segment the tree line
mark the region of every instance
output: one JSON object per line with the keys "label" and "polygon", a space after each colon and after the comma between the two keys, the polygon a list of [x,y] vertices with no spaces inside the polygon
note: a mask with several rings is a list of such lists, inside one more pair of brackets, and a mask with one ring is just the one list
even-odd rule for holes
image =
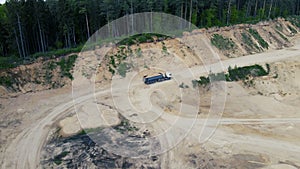
{"label": "tree line", "polygon": [[58,49],[79,47],[77,45],[82,45],[93,33],[106,24],[122,16],[143,12],[164,12],[178,16],[187,20],[199,27],[223,26],[240,23],[254,23],[263,20],[300,14],[300,0],[7,0],[6,4],[0,5],[0,57],[16,56],[22,59],[26,59],[36,53],[44,53]]}

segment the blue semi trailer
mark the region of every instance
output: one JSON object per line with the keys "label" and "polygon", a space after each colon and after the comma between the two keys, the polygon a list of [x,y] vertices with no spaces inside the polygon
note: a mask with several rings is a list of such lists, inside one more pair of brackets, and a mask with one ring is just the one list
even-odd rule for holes
{"label": "blue semi trailer", "polygon": [[148,75],[144,76],[144,80],[143,78],[145,84],[149,85],[150,84],[157,83],[155,82],[160,82],[164,81],[169,80],[172,78],[172,74],[167,72],[165,74],[159,73],[159,75],[148,77],[146,76]]}

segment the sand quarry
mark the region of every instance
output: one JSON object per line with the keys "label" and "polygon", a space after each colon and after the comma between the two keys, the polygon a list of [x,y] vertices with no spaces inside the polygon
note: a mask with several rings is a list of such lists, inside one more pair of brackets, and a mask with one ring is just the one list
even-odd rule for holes
{"label": "sand quarry", "polygon": [[[191,80],[195,79],[202,75],[207,75],[208,71],[220,72],[221,70],[216,58],[212,57],[215,53],[212,47],[207,46],[208,40],[199,36],[203,40],[191,47],[187,48],[178,39],[166,41],[167,51],[161,51],[161,44],[142,44],[140,56],[132,56],[125,61],[130,65],[134,65],[128,70],[125,78],[117,75],[110,80],[111,76],[106,69],[98,70],[97,74],[89,76],[89,71],[94,70],[96,60],[104,52],[114,52],[107,48],[98,49],[90,53],[81,54],[76,64],[73,85],[58,89],[25,94],[11,98],[1,98],[0,154],[1,168],[39,168],[58,167],[63,168],[64,164],[45,166],[40,162],[53,155],[46,154],[45,147],[53,134],[57,134],[63,137],[68,137],[80,133],[82,129],[105,128],[118,125],[122,121],[120,114],[137,128],[137,133],[150,132],[153,139],[159,142],[159,149],[150,147],[152,153],[160,157],[154,167],[159,168],[248,168],[293,169],[300,168],[300,103],[300,41],[298,36],[293,40],[294,46],[280,50],[270,50],[264,53],[231,58],[221,56],[222,65],[225,69],[229,66],[240,66],[269,63],[271,67],[270,75],[254,79],[254,84],[249,86],[241,82],[223,82],[199,89],[192,87]],[[145,74],[149,75],[156,74],[163,71],[170,71],[175,76],[172,80],[148,86],[143,83],[142,79]],[[214,102],[220,103],[215,110],[224,110],[215,114],[210,110]],[[132,150],[121,146],[120,152],[131,156]],[[183,39],[186,44],[193,43],[193,39]],[[98,168],[90,162],[86,167],[91,168]],[[85,57],[88,55],[97,55],[97,57]],[[183,49],[175,50],[173,46]],[[208,58],[201,59],[199,55]]]}

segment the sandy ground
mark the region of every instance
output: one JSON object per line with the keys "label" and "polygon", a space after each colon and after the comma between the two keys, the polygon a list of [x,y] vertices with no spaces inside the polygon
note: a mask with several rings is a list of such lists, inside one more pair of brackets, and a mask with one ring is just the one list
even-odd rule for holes
{"label": "sandy ground", "polygon": [[[295,79],[292,86],[281,86],[283,91],[291,93],[291,95],[280,95],[279,91],[273,94],[267,90],[268,86],[256,85],[257,88],[248,88],[239,83],[227,83],[227,97],[223,118],[208,117],[202,114],[197,118],[194,105],[197,105],[198,95],[192,95],[195,89],[181,89],[177,86],[183,81],[190,85],[190,80],[205,74],[210,70],[216,72],[221,70],[220,64],[215,64],[213,59],[205,66],[198,65],[191,67],[193,74],[184,69],[185,65],[178,64],[177,68],[167,67],[163,69],[170,70],[174,75],[174,80],[149,86],[142,85],[139,80],[144,74],[128,73],[127,79],[117,78],[113,80],[112,87],[108,86],[97,88],[95,93],[91,93],[91,89],[77,88],[75,93],[70,86],[62,89],[25,94],[15,98],[1,99],[1,168],[41,168],[40,161],[42,149],[51,131],[58,125],[63,126],[61,133],[67,135],[80,131],[83,128],[90,128],[107,126],[119,123],[116,111],[121,111],[124,116],[130,120],[136,122],[151,123],[146,127],[155,134],[166,151],[162,152],[162,161],[161,168],[190,168],[215,166],[209,159],[200,159],[201,153],[204,148],[213,157],[221,160],[216,164],[227,162],[238,168],[255,168],[258,164],[266,168],[300,168],[300,133],[298,129],[300,124],[300,118],[299,105],[300,101],[299,90],[299,67],[294,67],[294,75],[289,79]],[[230,59],[222,62],[223,67],[251,65],[255,63],[269,63],[274,62],[278,65],[285,63],[300,63],[300,44],[298,41],[295,46],[291,48],[259,54]],[[177,59],[163,61],[161,65],[179,63]],[[187,94],[186,99],[180,101],[181,93]],[[183,106],[186,113],[177,110]],[[89,82],[80,84],[90,86]],[[99,108],[104,111],[97,114]],[[256,93],[263,90],[263,95]],[[286,72],[282,71],[279,76]],[[75,94],[76,99],[72,100]],[[271,82],[267,78],[266,82]],[[119,84],[129,84],[119,86]],[[129,90],[125,93],[121,91]]]}

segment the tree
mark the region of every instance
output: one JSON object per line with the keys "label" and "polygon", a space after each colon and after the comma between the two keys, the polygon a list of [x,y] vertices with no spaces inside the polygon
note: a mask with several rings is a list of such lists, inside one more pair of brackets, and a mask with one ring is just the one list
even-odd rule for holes
{"label": "tree", "polygon": [[192,18],[193,10],[193,0],[190,0],[190,8],[189,21],[189,30],[191,27]]}
{"label": "tree", "polygon": [[[254,16],[255,18],[257,14],[258,0],[256,0],[255,3]],[[250,4],[250,1],[249,2]]]}
{"label": "tree", "polygon": [[87,38],[90,38],[90,33],[89,22],[87,10],[87,1],[85,0],[80,0],[82,1],[77,1],[79,2],[79,6],[80,10],[79,9],[79,14],[83,14],[85,17],[86,26],[87,32]]}
{"label": "tree", "polygon": [[234,24],[238,23],[239,19],[239,12],[236,7],[235,4],[231,9],[230,23],[233,24]]}
{"label": "tree", "polygon": [[206,10],[205,10],[203,18],[204,19],[206,20],[206,27],[212,27],[214,25],[213,21],[215,17],[215,9],[208,9]]}
{"label": "tree", "polygon": [[273,4],[273,0],[271,0],[270,7],[268,15],[268,19],[270,19],[271,15],[272,8]]}
{"label": "tree", "polygon": [[231,9],[230,11],[231,7],[231,0],[228,0],[228,4],[227,15],[227,23],[225,24],[229,25],[230,21]]}
{"label": "tree", "polygon": [[[37,52],[45,52],[62,48],[71,48],[83,43],[94,33],[100,28],[108,23],[107,33],[113,36],[117,36],[122,33],[116,26],[110,22],[120,17],[135,13],[146,12],[164,12],[179,16],[184,19],[197,26],[204,27],[221,26],[246,22],[257,22],[261,20],[282,16],[283,17],[300,14],[300,0],[201,0],[8,0],[5,5],[0,5],[0,56],[10,56],[19,54],[20,58],[25,58]],[[127,22],[125,28],[128,34],[134,34],[135,26],[135,17],[127,17]],[[153,30],[152,26],[155,19],[152,15],[149,15],[150,19],[149,30]],[[191,24],[187,25],[182,25],[182,28],[187,26],[191,27]]]}
{"label": "tree", "polygon": [[24,38],[23,25],[21,21],[20,11],[21,13],[22,11],[22,2],[15,0],[11,0],[10,3],[7,3],[8,6],[7,7],[9,15],[10,23],[12,25],[14,32],[16,41],[18,48],[20,58],[24,58],[27,56]]}
{"label": "tree", "polygon": [[9,31],[10,29],[9,25],[8,21],[9,22],[7,14],[7,10],[6,5],[0,5],[0,38],[0,56],[8,56],[10,41],[9,37],[10,35]]}

